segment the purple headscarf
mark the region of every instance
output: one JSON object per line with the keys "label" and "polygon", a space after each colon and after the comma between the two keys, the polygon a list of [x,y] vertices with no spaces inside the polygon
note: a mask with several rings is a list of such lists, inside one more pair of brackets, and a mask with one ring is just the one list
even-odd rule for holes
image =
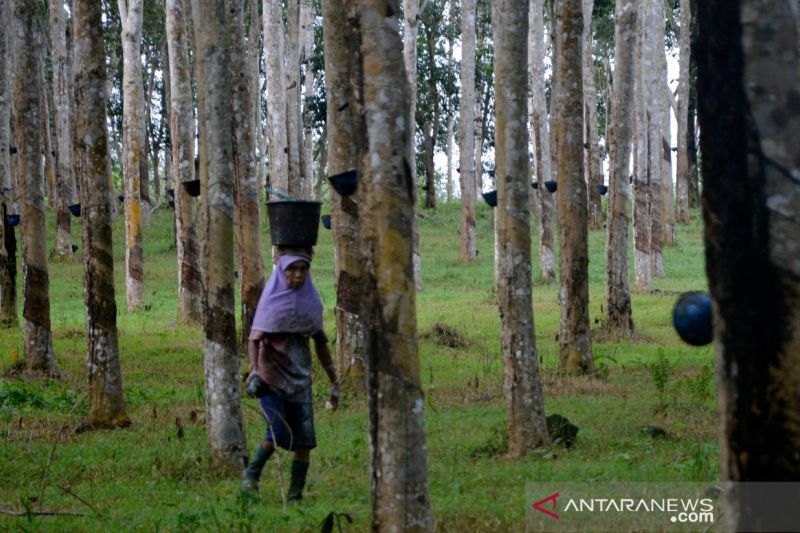
{"label": "purple headscarf", "polygon": [[310,258],[305,256],[296,256],[284,255],[279,258],[277,267],[273,271],[262,292],[253,321],[252,330],[263,331],[269,333],[298,333],[310,336],[323,328],[322,303],[320,297],[314,285],[310,271],[303,285],[297,289],[289,288],[284,271],[295,261],[304,261],[310,265]]}

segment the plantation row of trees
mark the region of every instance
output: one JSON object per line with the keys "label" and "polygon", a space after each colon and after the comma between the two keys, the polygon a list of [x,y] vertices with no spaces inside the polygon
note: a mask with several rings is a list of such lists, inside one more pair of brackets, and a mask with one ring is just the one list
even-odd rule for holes
{"label": "plantation row of trees", "polygon": [[[791,254],[797,247],[795,159],[782,123],[757,112],[777,104],[743,89],[754,74],[741,64],[794,73],[765,87],[792,106],[792,83],[797,82],[798,14],[772,1],[776,19],[755,23],[756,2],[741,1],[741,12],[720,2],[705,2],[694,31],[691,1],[666,6],[661,0],[601,2],[586,0],[463,2],[329,1],[318,7],[307,1],[188,0],[48,3],[31,0],[0,0],[0,59],[0,170],[3,183],[3,250],[0,256],[0,307],[3,323],[16,324],[16,246],[11,214],[22,217],[25,364],[29,370],[58,375],[50,329],[45,200],[57,211],[56,254],[72,254],[69,211],[81,206],[91,426],[128,426],[119,361],[113,279],[111,223],[119,192],[124,199],[126,304],[130,312],[144,307],[142,229],[165,184],[175,208],[180,319],[203,325],[208,445],[217,468],[238,474],[245,453],[234,304],[234,261],[239,262],[243,335],[248,333],[265,275],[259,236],[261,194],[265,189],[299,198],[319,196],[319,177],[356,168],[361,181],[354,197],[330,197],[336,260],[337,355],[341,372],[364,377],[369,400],[374,528],[431,530],[414,294],[422,287],[417,218],[417,172],[425,173],[425,206],[434,208],[437,196],[433,156],[440,138],[458,138],[462,210],[461,249],[464,262],[476,260],[475,204],[482,182],[484,148],[493,144],[498,202],[496,213],[496,278],[508,405],[509,454],[514,458],[549,442],[537,362],[531,284],[531,212],[540,218],[540,278],[556,277],[551,219],[558,219],[561,296],[561,366],[568,374],[594,372],[588,309],[588,230],[601,227],[602,150],[609,149],[607,325],[614,334],[629,335],[634,329],[628,284],[628,231],[632,199],[636,288],[650,291],[654,276],[664,275],[662,246],[675,243],[675,224],[685,222],[697,185],[692,69],[692,37],[699,43],[700,121],[704,151],[705,188],[709,275],[716,306],[730,478],[796,475],[798,440],[796,413],[797,269]],[[677,100],[667,85],[664,41],[679,38],[681,71]],[[735,400],[740,389],[770,416],[766,422],[778,442],[750,438],[754,426],[764,425]],[[765,61],[764,23],[778,42],[793,42],[794,57]],[[669,108],[678,116],[678,184],[672,184]],[[760,346],[737,312],[744,305],[747,316],[772,333],[773,345]],[[744,274],[762,274],[770,290],[737,294]],[[781,404],[771,411],[765,384],[775,372],[793,375],[777,384]],[[736,255],[750,223],[769,245],[754,242],[752,255]],[[759,456],[760,471],[739,454],[778,447],[784,460]],[[752,119],[716,106],[719,97],[753,106]],[[736,166],[725,160],[724,135],[736,134]],[[745,198],[724,179],[751,184],[755,200]],[[729,39],[733,60],[722,56],[715,31]],[[530,186],[533,174],[538,184],[557,181],[557,196]],[[760,316],[765,294],[781,304]],[[756,348],[769,351],[766,365],[752,362]],[[721,29],[714,17],[722,9],[731,25]],[[123,189],[116,191],[113,168],[120,165]]]}

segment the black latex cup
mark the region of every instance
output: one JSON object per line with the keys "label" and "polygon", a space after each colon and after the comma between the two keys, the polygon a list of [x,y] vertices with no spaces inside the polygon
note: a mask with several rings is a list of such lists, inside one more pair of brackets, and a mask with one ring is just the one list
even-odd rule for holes
{"label": "black latex cup", "polygon": [[351,169],[342,173],[328,177],[330,184],[337,193],[342,196],[349,196],[356,192],[357,188],[357,172],[355,169]]}

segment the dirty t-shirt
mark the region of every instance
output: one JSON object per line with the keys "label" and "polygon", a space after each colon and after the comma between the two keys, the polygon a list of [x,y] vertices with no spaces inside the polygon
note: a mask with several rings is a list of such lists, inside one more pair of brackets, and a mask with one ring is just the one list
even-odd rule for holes
{"label": "dirty t-shirt", "polygon": [[285,401],[298,402],[311,402],[311,353],[307,336],[295,333],[267,333],[254,331],[250,338],[259,341],[258,364],[258,373],[271,389],[280,395]]}

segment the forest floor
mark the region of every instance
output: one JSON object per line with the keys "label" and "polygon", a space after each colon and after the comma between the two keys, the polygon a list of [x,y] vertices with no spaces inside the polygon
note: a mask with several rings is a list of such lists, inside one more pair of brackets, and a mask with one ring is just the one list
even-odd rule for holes
{"label": "forest floor", "polygon": [[[564,377],[557,372],[559,308],[557,284],[534,283],[534,316],[547,414],[564,414],[581,429],[573,446],[534,451],[521,461],[505,458],[505,408],[499,319],[493,289],[493,237],[491,209],[482,204],[478,210],[479,261],[467,266],[459,262],[459,207],[453,203],[423,214],[420,221],[424,288],[417,299],[422,379],[425,395],[429,486],[433,517],[438,531],[523,531],[531,497],[528,483],[551,481],[709,482],[718,478],[717,414],[712,347],[694,348],[680,342],[671,325],[671,311],[680,291],[706,290],[701,216],[693,211],[693,223],[679,228],[677,246],[664,249],[666,277],[656,280],[652,293],[631,295],[638,337],[633,341],[604,340],[601,334],[604,296],[605,232],[590,232],[590,304],[597,378]],[[128,411],[133,423],[127,430],[76,432],[86,411],[85,337],[82,263],[50,261],[52,330],[63,380],[24,380],[9,373],[22,352],[21,330],[0,330],[0,427],[0,510],[78,512],[81,516],[0,515],[0,531],[317,531],[329,512],[347,513],[354,522],[342,521],[343,531],[367,531],[370,523],[368,423],[364,398],[347,389],[337,413],[322,408],[330,385],[315,360],[315,412],[318,441],[302,503],[284,507],[280,487],[288,483],[291,455],[273,456],[265,469],[258,501],[239,495],[239,480],[217,476],[209,470],[204,425],[204,385],[201,329],[177,323],[176,264],[171,210],[159,208],[144,233],[146,312],[125,312],[123,219],[115,222],[115,271],[122,370]],[[333,250],[330,232],[322,228],[312,271],[325,306],[326,332],[334,340]],[[244,399],[248,450],[252,453],[264,430],[254,399]],[[643,427],[655,425],[669,433],[665,438],[653,438]],[[538,229],[533,228],[534,272],[538,272]],[[452,342],[437,324],[454,329],[463,343]],[[80,245],[80,223],[73,223],[73,240]]]}

